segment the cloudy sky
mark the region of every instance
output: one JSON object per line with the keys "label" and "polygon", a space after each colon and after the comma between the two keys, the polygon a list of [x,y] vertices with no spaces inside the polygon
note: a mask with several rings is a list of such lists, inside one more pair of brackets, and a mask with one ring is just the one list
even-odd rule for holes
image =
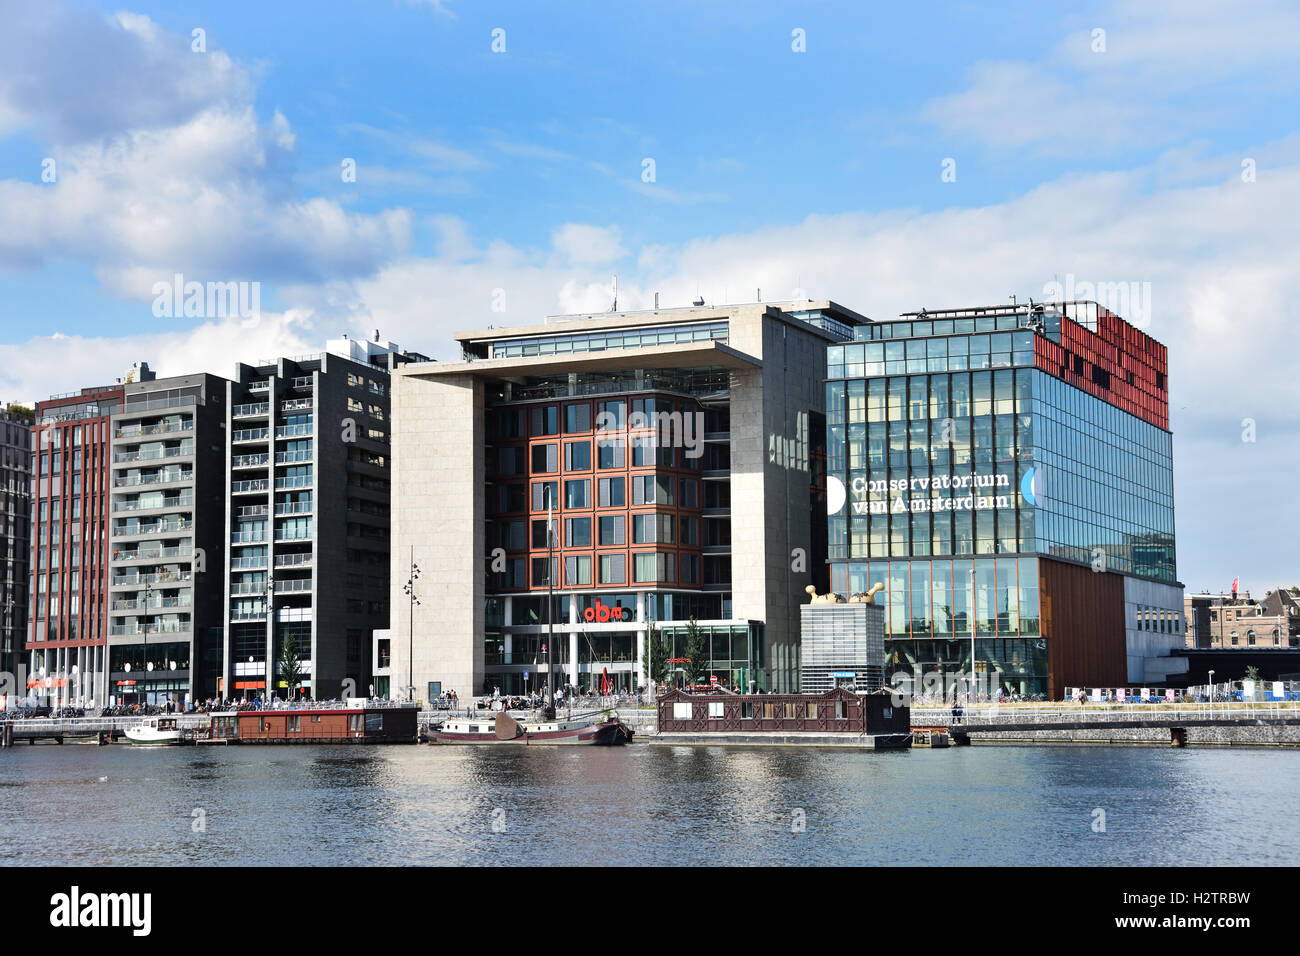
{"label": "cloudy sky", "polygon": [[[1139,283],[1141,326],[1170,347],[1180,578],[1191,588],[1225,588],[1237,573],[1253,591],[1300,582],[1295,479],[1300,450],[1295,328],[1300,317],[1300,8],[1288,0],[1074,4],[1006,3],[996,16],[965,2],[911,8],[859,3],[554,4],[416,0],[290,3],[0,2],[0,399],[27,401],[113,379],[141,359],[168,375],[202,369],[228,375],[236,360],[318,351],[327,337],[373,331],[436,357],[451,358],[450,332],[608,306],[616,273],[621,307],[684,304],[698,294],[715,303],[807,296],[833,299],[871,316],[1041,296],[1052,281]],[[157,284],[184,281],[258,283],[259,316],[157,316]]]}

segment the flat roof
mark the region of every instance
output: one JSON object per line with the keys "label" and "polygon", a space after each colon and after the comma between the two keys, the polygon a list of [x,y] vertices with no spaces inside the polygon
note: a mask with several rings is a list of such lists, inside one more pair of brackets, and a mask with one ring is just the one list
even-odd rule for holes
{"label": "flat roof", "polygon": [[452,335],[458,342],[481,341],[544,335],[562,335],[577,331],[661,325],[685,321],[698,322],[727,319],[743,312],[760,312],[792,322],[806,323],[788,313],[811,311],[823,311],[830,317],[851,326],[872,324],[873,320],[830,300],[793,300],[781,302],[748,303],[666,309],[574,314],[547,316],[545,323],[457,332]]}
{"label": "flat roof", "polygon": [[722,343],[712,341],[655,347],[495,359],[480,359],[450,363],[445,362],[400,366],[393,374],[405,376],[434,376],[471,375],[494,378],[585,371],[613,371],[653,367],[668,368],[720,367],[732,369],[761,368],[761,360]]}

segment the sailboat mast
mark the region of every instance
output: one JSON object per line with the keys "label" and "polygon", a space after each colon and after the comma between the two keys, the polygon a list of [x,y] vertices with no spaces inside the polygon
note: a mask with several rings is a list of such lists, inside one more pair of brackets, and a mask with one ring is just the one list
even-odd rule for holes
{"label": "sailboat mast", "polygon": [[548,630],[547,635],[547,692],[546,707],[553,707],[553,650],[554,646],[553,633],[553,617],[554,613],[553,594],[554,561],[553,556],[553,520],[552,513],[553,503],[550,496],[549,484],[547,490],[547,539],[548,547],[547,556],[548,560],[547,569],[548,590],[547,621]]}

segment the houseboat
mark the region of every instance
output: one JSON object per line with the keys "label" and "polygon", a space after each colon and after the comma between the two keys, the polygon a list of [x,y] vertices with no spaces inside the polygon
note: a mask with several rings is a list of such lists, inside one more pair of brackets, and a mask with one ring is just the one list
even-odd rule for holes
{"label": "houseboat", "polygon": [[591,715],[562,719],[519,720],[505,711],[480,717],[450,717],[430,727],[427,737],[432,744],[526,745],[618,745],[630,742],[634,732],[619,720],[617,715]]}
{"label": "houseboat", "polygon": [[908,748],[911,744],[910,708],[887,691],[861,694],[840,686],[821,694],[771,694],[691,693],[676,689],[659,698],[657,731],[647,742],[658,744],[709,744],[847,746],[869,749]]}
{"label": "houseboat", "polygon": [[417,722],[418,708],[414,703],[374,702],[361,699],[350,699],[340,704],[257,710],[243,710],[212,713],[207,737],[200,743],[251,744],[359,744],[414,743],[418,740]]}

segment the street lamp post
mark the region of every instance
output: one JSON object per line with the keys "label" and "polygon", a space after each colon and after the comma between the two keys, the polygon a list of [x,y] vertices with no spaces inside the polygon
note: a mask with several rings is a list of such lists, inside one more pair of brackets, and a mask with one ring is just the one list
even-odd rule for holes
{"label": "street lamp post", "polygon": [[142,668],[139,697],[143,707],[148,707],[146,678],[149,671],[147,646],[149,623],[148,615],[151,611],[151,600],[152,584],[146,579],[144,594],[145,613],[142,633],[143,637]]}
{"label": "street lamp post", "polygon": [[976,664],[976,645],[975,641],[977,616],[976,605],[977,599],[976,572],[973,566],[970,571],[971,581],[971,601],[970,605],[971,639],[971,679],[968,688],[968,708],[970,707],[975,684]]}
{"label": "street lamp post", "polygon": [[1212,669],[1208,671],[1209,687],[1209,692],[1210,712],[1213,713],[1214,695],[1214,685],[1213,678],[1215,671]]}
{"label": "street lamp post", "polygon": [[276,677],[276,660],[274,602],[274,574],[268,571],[265,596],[268,636],[267,656],[264,676],[266,688],[265,698],[269,699],[274,696]]}
{"label": "street lamp post", "polygon": [[404,586],[404,592],[409,596],[408,630],[408,700],[414,700],[413,666],[413,623],[414,607],[421,604],[415,592],[415,583],[420,575],[420,570],[414,561],[412,545],[410,556],[410,571],[408,579]]}

